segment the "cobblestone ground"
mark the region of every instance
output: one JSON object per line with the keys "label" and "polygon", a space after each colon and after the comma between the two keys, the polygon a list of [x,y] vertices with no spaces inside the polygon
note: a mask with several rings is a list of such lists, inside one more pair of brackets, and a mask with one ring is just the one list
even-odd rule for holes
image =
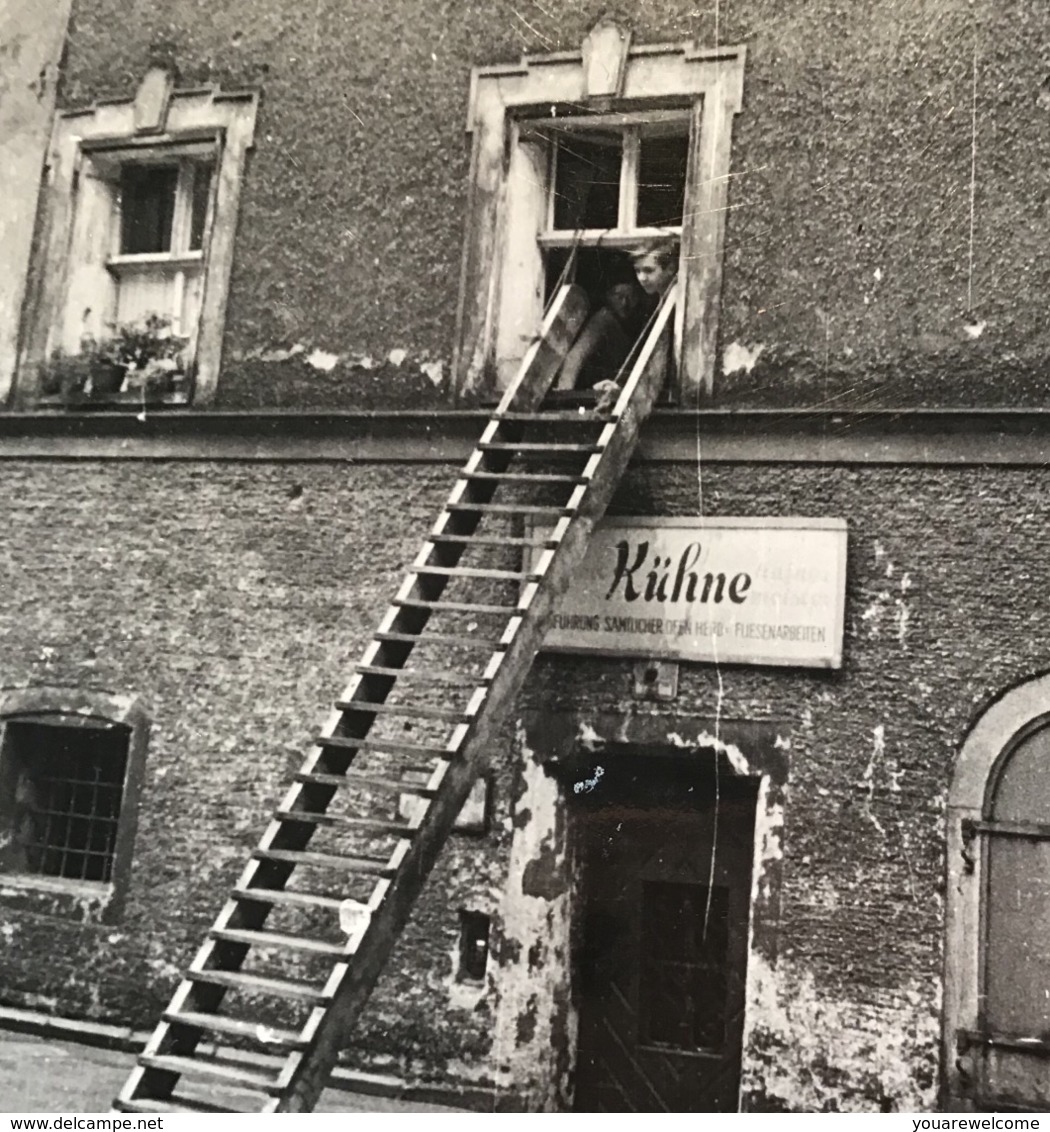
{"label": "cobblestone ground", "polygon": [[[106,1112],[134,1062],[133,1055],[95,1048],[74,1043],[11,1033],[0,1032],[0,1113],[84,1114]],[[369,1112],[447,1112],[456,1110],[434,1105],[329,1089],[324,1095],[317,1111],[336,1113]],[[213,1099],[221,1101],[222,1097],[216,1092]]]}

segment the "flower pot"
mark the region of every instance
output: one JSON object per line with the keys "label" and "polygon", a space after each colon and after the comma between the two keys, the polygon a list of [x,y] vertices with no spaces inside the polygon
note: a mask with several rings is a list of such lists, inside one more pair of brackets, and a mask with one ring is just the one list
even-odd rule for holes
{"label": "flower pot", "polygon": [[106,359],[99,359],[93,362],[91,369],[92,392],[95,397],[103,397],[112,395],[119,392],[124,382],[127,371],[127,367],[119,363]]}
{"label": "flower pot", "polygon": [[41,369],[38,388],[40,396],[51,397],[59,395],[62,391],[63,385],[61,370],[54,366],[48,366]]}
{"label": "flower pot", "polygon": [[144,386],[145,395],[147,399],[159,399],[172,392],[174,384],[172,372],[157,371],[146,374]]}

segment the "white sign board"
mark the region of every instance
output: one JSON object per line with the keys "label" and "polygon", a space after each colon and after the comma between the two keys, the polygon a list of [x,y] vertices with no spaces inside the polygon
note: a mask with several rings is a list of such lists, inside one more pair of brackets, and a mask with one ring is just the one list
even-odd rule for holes
{"label": "white sign board", "polygon": [[847,536],[845,520],[789,518],[612,518],[600,524],[592,538],[586,558],[564,598],[558,603],[543,648],[552,650],[701,661],[829,668],[841,667]]}

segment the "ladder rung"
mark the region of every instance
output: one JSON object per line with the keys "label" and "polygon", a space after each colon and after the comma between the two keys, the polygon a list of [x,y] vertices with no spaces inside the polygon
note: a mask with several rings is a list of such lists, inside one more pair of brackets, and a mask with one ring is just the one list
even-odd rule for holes
{"label": "ladder rung", "polygon": [[593,454],[602,450],[602,445],[598,444],[565,443],[559,442],[535,442],[490,441],[478,443],[477,448],[481,451],[503,451],[542,454]]}
{"label": "ladder rung", "polygon": [[200,971],[188,971],[185,977],[192,981],[222,986],[234,990],[293,999],[304,999],[311,1002],[322,1003],[330,1000],[324,992],[308,985],[291,981],[260,976],[240,971],[225,971],[208,969]]}
{"label": "ladder rung", "polygon": [[[419,756],[425,758],[445,757],[450,753],[446,748],[377,738],[331,736],[317,738],[313,744],[324,749],[332,749],[381,752],[389,754]],[[354,774],[347,774],[348,779],[354,779]]]}
{"label": "ladder rung", "polygon": [[[464,678],[456,673],[438,669],[420,668],[396,668],[388,666],[366,665],[357,665],[354,672],[365,675],[387,676],[396,678],[405,677],[414,680],[433,684],[465,688],[474,688],[487,682],[485,678],[480,675]],[[386,634],[381,636],[392,639],[425,640],[430,638],[415,638],[407,634]],[[470,638],[453,638],[458,642],[466,643]],[[488,646],[491,642],[479,642]],[[443,643],[453,643],[450,639]]]}
{"label": "ladder rung", "polygon": [[421,599],[395,599],[392,604],[399,606],[413,608],[425,608],[434,611],[441,611],[469,613],[510,615],[517,612],[517,607],[491,604],[448,601],[429,601]]}
{"label": "ladder rung", "polygon": [[252,1070],[207,1060],[190,1057],[171,1055],[141,1055],[138,1063],[146,1068],[184,1074],[203,1075],[245,1088],[266,1093],[273,1093],[276,1089],[276,1078]]}
{"label": "ladder rung", "polygon": [[[430,643],[437,644],[483,646],[490,651],[494,651],[501,646],[497,639],[468,635],[435,633],[431,634],[415,634],[403,632],[376,632],[373,638],[378,641],[386,641],[412,643],[421,645]],[[408,672],[412,669],[404,669],[399,671]]]}
{"label": "ladder rung", "polygon": [[305,850],[258,849],[252,854],[255,859],[288,863],[296,865],[323,867],[377,876],[391,877],[395,870],[388,867],[387,858],[380,858],[360,856],[345,856]]}
{"label": "ladder rung", "polygon": [[113,1102],[113,1106],[116,1111],[148,1114],[173,1114],[186,1113],[209,1114],[226,1114],[238,1112],[241,1110],[220,1106],[203,1100],[173,1094],[164,1099],[138,1098],[131,1100],[118,1099]]}
{"label": "ladder rung", "polygon": [[480,472],[464,473],[461,478],[473,480],[519,483],[564,484],[580,485],[590,481],[587,476],[552,473],[524,473],[514,472],[498,473],[478,471]]}
{"label": "ladder rung", "polygon": [[591,411],[554,410],[534,412],[512,412],[494,413],[492,421],[503,421],[533,423],[574,423],[588,425],[604,425],[608,423],[608,419],[603,417],[596,417]]}
{"label": "ladder rung", "polygon": [[452,722],[465,722],[472,718],[466,712],[449,709],[406,704],[375,703],[364,701],[348,700],[350,701],[338,701],[335,705],[336,709],[343,712],[361,712],[369,714],[383,713],[425,719],[434,719]]}
{"label": "ladder rung", "polygon": [[340,898],[299,891],[282,889],[252,888],[235,888],[232,892],[233,898],[239,901],[276,905],[281,904],[305,907],[328,908],[334,910],[338,910],[342,902]]}
{"label": "ladder rung", "polygon": [[331,944],[323,941],[285,934],[241,929],[213,929],[210,933],[210,937],[218,941],[247,945],[251,947],[297,950],[334,958],[346,956],[345,948],[339,944]]}
{"label": "ladder rung", "polygon": [[310,1044],[297,1031],[278,1029],[247,1020],[205,1013],[167,1011],[162,1018],[171,1025],[184,1027],[202,1032],[229,1035],[248,1039],[266,1047],[290,1050],[307,1048]]}
{"label": "ladder rung", "polygon": [[428,535],[428,541],[432,543],[453,544],[461,544],[471,546],[493,546],[506,547],[510,546],[533,547],[539,549],[551,548],[557,546],[557,541],[549,537],[523,537],[519,536],[507,537],[491,535],[458,535],[444,533]]}
{"label": "ladder rung", "polygon": [[406,782],[361,774],[334,775],[317,773],[300,772],[295,775],[295,780],[302,783],[340,788],[350,785],[368,786],[383,790],[419,795],[423,797],[430,797],[435,793],[425,787]]}
{"label": "ladder rung", "polygon": [[273,816],[276,821],[311,825],[328,825],[356,831],[364,835],[383,836],[412,837],[416,831],[402,822],[389,821],[338,814],[317,813],[305,811],[276,810]]}
{"label": "ladder rung", "polygon": [[540,581],[543,576],[530,571],[513,571],[493,568],[471,567],[457,567],[421,566],[412,568],[412,572],[418,574],[439,575],[449,577],[458,577],[512,581]]}
{"label": "ladder rung", "polygon": [[542,505],[538,504],[486,503],[465,501],[446,504],[445,510],[449,512],[473,512],[504,515],[535,515],[551,517],[558,517],[573,514],[575,510],[564,506]]}

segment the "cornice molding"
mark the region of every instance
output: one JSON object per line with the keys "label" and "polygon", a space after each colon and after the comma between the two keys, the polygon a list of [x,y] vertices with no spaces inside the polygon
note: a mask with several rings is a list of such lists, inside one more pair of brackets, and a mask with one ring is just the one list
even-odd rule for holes
{"label": "cornice molding", "polygon": [[[456,463],[467,457],[489,417],[485,411],[464,410],[441,412],[156,412],[145,417],[122,412],[0,414],[0,459],[157,459],[322,462]],[[733,464],[1045,465],[1050,447],[1050,409],[893,409],[850,412],[802,410],[708,410],[695,413],[656,411],[643,429],[638,461],[673,463],[702,461]]]}

